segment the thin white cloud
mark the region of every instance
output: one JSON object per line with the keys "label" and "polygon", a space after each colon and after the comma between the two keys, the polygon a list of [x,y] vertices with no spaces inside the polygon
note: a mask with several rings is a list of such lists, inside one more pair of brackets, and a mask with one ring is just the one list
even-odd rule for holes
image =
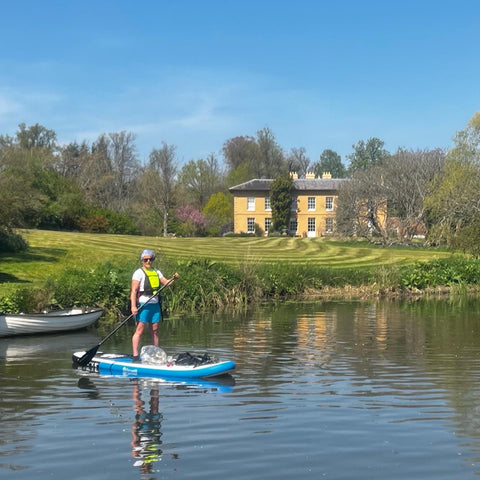
{"label": "thin white cloud", "polygon": [[21,105],[9,95],[2,92],[0,92],[0,123],[3,118],[9,115],[15,114],[21,110]]}

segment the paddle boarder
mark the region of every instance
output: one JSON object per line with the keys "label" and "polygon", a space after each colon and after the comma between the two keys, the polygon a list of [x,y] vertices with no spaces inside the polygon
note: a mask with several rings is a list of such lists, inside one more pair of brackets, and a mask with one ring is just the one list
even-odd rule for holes
{"label": "paddle boarder", "polygon": [[[157,347],[159,343],[158,334],[158,325],[162,318],[159,298],[156,294],[159,290],[160,285],[165,285],[169,280],[158,270],[151,265],[155,259],[155,252],[149,249],[144,249],[139,257],[143,266],[135,270],[132,276],[131,289],[131,313],[135,316],[136,322],[136,329],[132,338],[133,360],[138,362],[139,358],[139,349],[141,337],[147,325],[149,325],[153,344]],[[175,273],[172,278],[177,279],[179,275]]]}

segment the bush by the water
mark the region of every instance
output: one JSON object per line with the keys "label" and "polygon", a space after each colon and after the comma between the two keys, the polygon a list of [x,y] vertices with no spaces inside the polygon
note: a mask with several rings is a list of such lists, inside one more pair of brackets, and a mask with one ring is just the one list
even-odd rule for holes
{"label": "bush by the water", "polygon": [[467,259],[460,257],[454,257],[446,259],[436,260],[430,262],[420,262],[401,268],[401,278],[400,285],[403,288],[416,289],[425,289],[429,287],[471,285],[478,285],[480,282],[480,260],[474,259]]}
{"label": "bush by the water", "polygon": [[[341,269],[323,268],[308,264],[302,265],[285,263],[269,264],[244,264],[236,266],[203,259],[171,262],[162,259],[161,270],[168,276],[178,271],[180,278],[162,293],[164,312],[212,311],[231,306],[236,307],[270,299],[296,298],[306,293],[316,292],[320,298],[325,287],[338,289],[338,296],[342,297],[342,289],[346,287],[367,287],[381,291],[389,288],[398,291],[424,290],[430,287],[478,286],[480,282],[480,260],[452,256],[452,258],[419,263],[402,267],[385,265],[375,269]],[[21,287],[0,298],[0,311],[9,312],[31,311],[74,306],[100,306],[113,315],[129,314],[129,292],[132,273],[136,264],[117,266],[109,262],[86,269],[67,269],[57,277],[48,279],[42,288]]]}

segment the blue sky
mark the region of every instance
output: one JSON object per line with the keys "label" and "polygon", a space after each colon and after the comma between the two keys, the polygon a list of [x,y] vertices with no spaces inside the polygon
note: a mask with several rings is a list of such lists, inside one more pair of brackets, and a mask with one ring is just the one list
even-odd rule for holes
{"label": "blue sky", "polygon": [[356,142],[378,136],[392,153],[399,147],[418,149],[451,146],[454,133],[463,128],[480,106],[480,2],[476,0],[335,0],[255,0],[187,0],[127,1],[121,0],[3,1],[1,5],[2,23],[0,30],[0,134],[15,134],[19,123],[40,124],[55,131],[61,143],[96,139],[102,133],[125,131],[134,132],[140,160],[145,161],[152,149],[164,143],[176,145],[179,163],[204,158],[212,152],[221,157],[221,147],[227,139],[241,135],[255,136],[257,131],[268,126],[286,153],[293,147],[304,147],[313,163],[326,148],[340,153],[345,166]]}

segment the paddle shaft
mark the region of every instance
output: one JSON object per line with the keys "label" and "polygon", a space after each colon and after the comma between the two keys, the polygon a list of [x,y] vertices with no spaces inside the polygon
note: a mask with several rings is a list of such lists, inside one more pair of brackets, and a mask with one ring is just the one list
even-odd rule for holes
{"label": "paddle shaft", "polygon": [[[109,334],[104,338],[94,347],[86,352],[78,361],[78,365],[82,366],[86,366],[90,361],[96,353],[99,347],[110,338],[124,325],[133,317],[136,315],[131,314],[124,320]],[[162,290],[169,285],[174,281],[176,277],[174,276],[167,281],[158,291],[149,298],[146,302],[139,306],[137,313],[148,303],[154,298],[159,295]]]}

